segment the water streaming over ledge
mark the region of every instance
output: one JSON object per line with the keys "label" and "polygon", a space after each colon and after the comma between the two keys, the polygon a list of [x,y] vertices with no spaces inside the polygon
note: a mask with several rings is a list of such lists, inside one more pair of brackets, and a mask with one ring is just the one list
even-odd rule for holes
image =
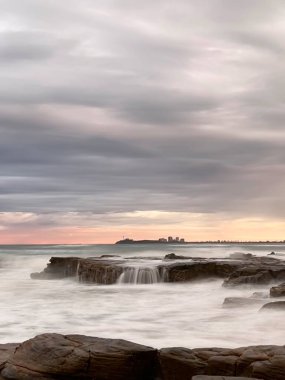
{"label": "water streaming over ledge", "polygon": [[123,272],[118,279],[117,283],[120,284],[153,284],[161,282],[163,282],[163,278],[161,276],[157,267],[126,267]]}

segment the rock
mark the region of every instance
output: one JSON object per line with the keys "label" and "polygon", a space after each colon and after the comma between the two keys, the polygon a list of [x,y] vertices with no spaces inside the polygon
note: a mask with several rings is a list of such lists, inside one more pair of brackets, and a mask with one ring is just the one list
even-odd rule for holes
{"label": "rock", "polygon": [[172,253],[165,255],[164,259],[167,260],[173,260],[190,259],[192,258],[188,257],[177,255],[175,253]]}
{"label": "rock", "polygon": [[257,298],[236,297],[226,297],[224,300],[223,305],[227,307],[231,307],[248,306],[253,306],[260,303],[265,302],[261,299]]}
{"label": "rock", "polygon": [[262,311],[263,310],[269,310],[267,309],[276,310],[285,310],[285,301],[278,301],[274,302],[271,302],[264,305],[262,307],[260,310]]}
{"label": "rock", "polygon": [[164,348],[159,351],[159,360],[161,368],[162,378],[166,380],[185,380],[191,379],[192,376],[199,374],[204,374],[206,370],[207,366],[207,362],[194,354],[196,353],[192,350],[184,348]]}
{"label": "rock", "polygon": [[121,340],[96,338],[78,335],[43,334],[36,337],[23,343],[18,347],[13,356],[9,359],[0,375],[5,379],[22,380],[93,380],[91,379],[105,380],[109,379],[116,380],[154,380],[156,375],[157,351],[152,348]]}
{"label": "rock", "polygon": [[63,278],[72,277],[76,275],[79,263],[81,259],[74,257],[66,257],[68,258],[60,257],[51,257],[50,261],[46,268],[45,268],[43,272],[37,273],[32,273],[31,276],[32,279],[59,279]]}
{"label": "rock", "polygon": [[177,263],[162,267],[167,271],[167,277],[169,282],[182,282],[214,277],[222,278],[226,278],[238,268],[242,265],[238,262],[221,261],[207,260],[208,259],[187,263]]}
{"label": "rock", "polygon": [[204,376],[209,376],[209,379],[214,376],[218,376],[222,379],[227,379],[232,377],[235,379],[240,377],[244,378],[270,380],[285,380],[285,346],[257,346],[255,347],[243,347],[235,349],[209,348],[208,349],[202,348],[190,350],[179,348],[162,349],[159,353],[159,358],[161,366],[161,371],[163,375],[163,380],[189,380],[199,374],[202,380]]}
{"label": "rock", "polygon": [[272,287],[270,290],[270,296],[273,297],[280,297],[285,296],[285,283],[281,283],[280,285]]}
{"label": "rock", "polygon": [[120,258],[120,256],[119,255],[115,255],[103,254],[105,255],[101,255],[100,258],[112,258],[116,257]]}
{"label": "rock", "polygon": [[[181,262],[165,263],[161,264],[156,267],[160,277],[164,279],[164,282],[183,282],[209,278],[223,278],[225,280],[223,285],[229,287],[247,284],[268,284],[272,282],[285,280],[285,261],[274,258],[264,257],[255,257],[243,259],[215,259],[191,258],[170,254],[166,256],[167,260],[178,259],[191,259],[191,262]],[[52,257],[46,268],[40,273],[34,273],[30,275],[34,279],[61,279],[73,277],[79,281],[100,284],[113,284],[118,281],[119,277],[127,266],[128,259],[117,260],[110,257],[97,258],[56,257]],[[131,264],[127,267],[132,269],[132,261],[136,259],[141,260],[141,257],[131,259]],[[133,268],[139,268],[136,264]]]}
{"label": "rock", "polygon": [[273,250],[269,255],[268,253],[269,257],[271,255],[276,255],[276,254]]}
{"label": "rock", "polygon": [[84,259],[73,257],[68,257],[64,258],[60,257],[52,257],[49,263],[43,272],[30,274],[32,279],[62,279],[72,277],[77,278],[78,281],[102,284],[113,284],[116,282],[123,271],[123,269],[120,265],[124,261],[106,260],[98,258],[92,259],[93,258]]}
{"label": "rock", "polygon": [[0,371],[3,369],[4,365],[7,360],[14,352],[16,348],[19,344],[7,343],[9,344],[0,344]]}
{"label": "rock", "polygon": [[248,284],[252,285],[253,284],[257,285],[262,284],[262,285],[267,284],[280,280],[285,280],[285,261],[273,258],[263,257],[257,257],[249,261],[247,265],[242,265],[235,271],[230,274],[228,278],[224,282],[224,286],[236,286]]}
{"label": "rock", "polygon": [[252,379],[273,380],[285,380],[285,346],[262,346],[242,347],[234,349],[220,348],[199,348],[195,349],[177,348],[165,348],[158,351],[152,348],[121,340],[97,338],[78,335],[42,334],[19,345],[0,345],[0,352],[5,351],[5,357],[2,363],[0,380],[161,380],[229,380],[233,379],[242,380]]}

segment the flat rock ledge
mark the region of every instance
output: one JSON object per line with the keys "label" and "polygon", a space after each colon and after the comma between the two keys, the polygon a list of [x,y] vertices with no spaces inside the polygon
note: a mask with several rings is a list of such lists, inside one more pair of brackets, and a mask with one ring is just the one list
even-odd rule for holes
{"label": "flat rock ledge", "polygon": [[265,346],[243,347],[235,349],[215,348],[201,348],[195,349],[177,348],[166,348],[159,350],[123,340],[98,338],[80,335],[64,335],[51,333],[39,335],[18,345],[0,345],[0,379],[5,380],[156,380],[207,380],[242,379],[285,380],[285,346]]}
{"label": "flat rock ledge", "polygon": [[[207,259],[176,256],[175,254],[166,255],[161,264],[161,259],[156,267],[161,282],[185,282],[208,278],[224,278],[224,286],[231,287],[250,284],[251,285],[268,284],[285,281],[285,261],[270,257],[255,257],[251,255],[237,255],[232,258],[226,259]],[[32,279],[59,279],[73,277],[79,281],[100,284],[112,284],[116,283],[123,272],[127,270],[136,270],[131,265],[134,260],[140,260],[140,258],[132,258],[132,261],[123,258],[101,257],[88,258],[68,257],[52,257],[46,268],[41,273],[31,273]],[[154,266],[157,259],[153,258]]]}

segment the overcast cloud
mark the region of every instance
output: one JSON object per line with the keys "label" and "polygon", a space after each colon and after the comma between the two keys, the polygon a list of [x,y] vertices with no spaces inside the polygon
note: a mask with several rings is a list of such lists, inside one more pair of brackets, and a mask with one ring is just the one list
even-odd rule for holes
{"label": "overcast cloud", "polygon": [[[285,9],[283,0],[177,0],[138,1],[130,0],[0,0],[0,207],[2,228],[21,225],[69,225],[66,215],[81,225],[124,222],[133,211],[158,211],[224,215],[228,218],[256,217],[285,219],[285,127],[285,81],[284,70],[285,48]],[[145,223],[144,217],[132,219],[135,223]]]}

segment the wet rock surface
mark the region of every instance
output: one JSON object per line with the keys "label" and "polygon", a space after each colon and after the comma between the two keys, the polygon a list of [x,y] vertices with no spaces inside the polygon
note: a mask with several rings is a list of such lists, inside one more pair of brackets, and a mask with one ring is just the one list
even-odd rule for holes
{"label": "wet rock surface", "polygon": [[[223,278],[225,287],[233,287],[243,285],[263,285],[285,280],[285,261],[270,257],[255,257],[249,254],[242,255],[238,254],[239,259],[209,259],[185,257],[176,256],[175,254],[168,254],[163,261],[155,265],[156,258],[148,258],[148,260],[152,260],[161,282],[184,282],[208,278]],[[84,258],[68,257],[52,257],[49,264],[43,272],[30,274],[33,279],[58,279],[62,278],[75,277],[80,281],[101,284],[112,284],[116,282],[127,267],[128,260],[138,260],[138,264],[141,258],[120,259],[109,257]],[[132,268],[130,263],[128,269]]]}
{"label": "wet rock surface", "polygon": [[282,283],[277,286],[271,287],[270,292],[270,296],[273,297],[281,297],[285,296],[285,283]]}
{"label": "wet rock surface", "polygon": [[117,380],[151,380],[155,378],[156,374],[156,363],[157,351],[152,348],[121,340],[95,338],[79,335],[43,334],[25,342],[18,347],[13,355],[10,356],[3,369],[0,375],[5,379],[26,380],[45,380],[49,379],[74,380],[112,379]]}
{"label": "wet rock surface", "polygon": [[158,351],[155,349],[123,340],[97,338],[79,335],[43,334],[18,345],[0,345],[0,357],[4,351],[4,355],[1,359],[0,378],[6,380],[112,380],[222,380],[240,379],[285,380],[285,346],[261,346],[243,347],[234,349],[218,348],[205,348],[189,349],[176,347],[172,348],[165,348]]}
{"label": "wet rock surface", "polygon": [[194,349],[174,348],[162,349],[159,354],[163,377],[166,380],[186,380],[197,375],[219,376],[224,377],[244,377],[267,380],[285,380],[285,350],[284,346],[257,346],[255,347],[246,347],[234,349],[208,348],[202,349]]}
{"label": "wet rock surface", "polygon": [[2,370],[4,366],[4,365],[7,360],[14,352],[16,348],[19,344],[16,344],[10,343],[8,344],[0,344],[0,370]]}
{"label": "wet rock surface", "polygon": [[262,306],[261,311],[264,310],[285,310],[285,301],[275,301],[277,302],[272,302],[266,303],[266,304]]}
{"label": "wet rock surface", "polygon": [[250,285],[261,285],[268,284],[285,279],[285,262],[281,260],[270,257],[256,257],[245,262],[238,268],[229,275],[228,279],[225,279],[224,286],[232,287],[236,286],[249,284]]}
{"label": "wet rock surface", "polygon": [[122,261],[103,258],[87,258],[87,259],[72,257],[52,257],[46,268],[41,273],[31,273],[31,279],[60,279],[73,277],[80,281],[88,283],[107,284],[114,284],[123,271],[122,267],[118,265]]}
{"label": "wet rock surface", "polygon": [[264,300],[259,298],[255,298],[249,297],[251,298],[241,297],[227,297],[224,299],[223,306],[228,307],[232,307],[249,306],[253,306],[257,304],[261,304],[264,303]]}

